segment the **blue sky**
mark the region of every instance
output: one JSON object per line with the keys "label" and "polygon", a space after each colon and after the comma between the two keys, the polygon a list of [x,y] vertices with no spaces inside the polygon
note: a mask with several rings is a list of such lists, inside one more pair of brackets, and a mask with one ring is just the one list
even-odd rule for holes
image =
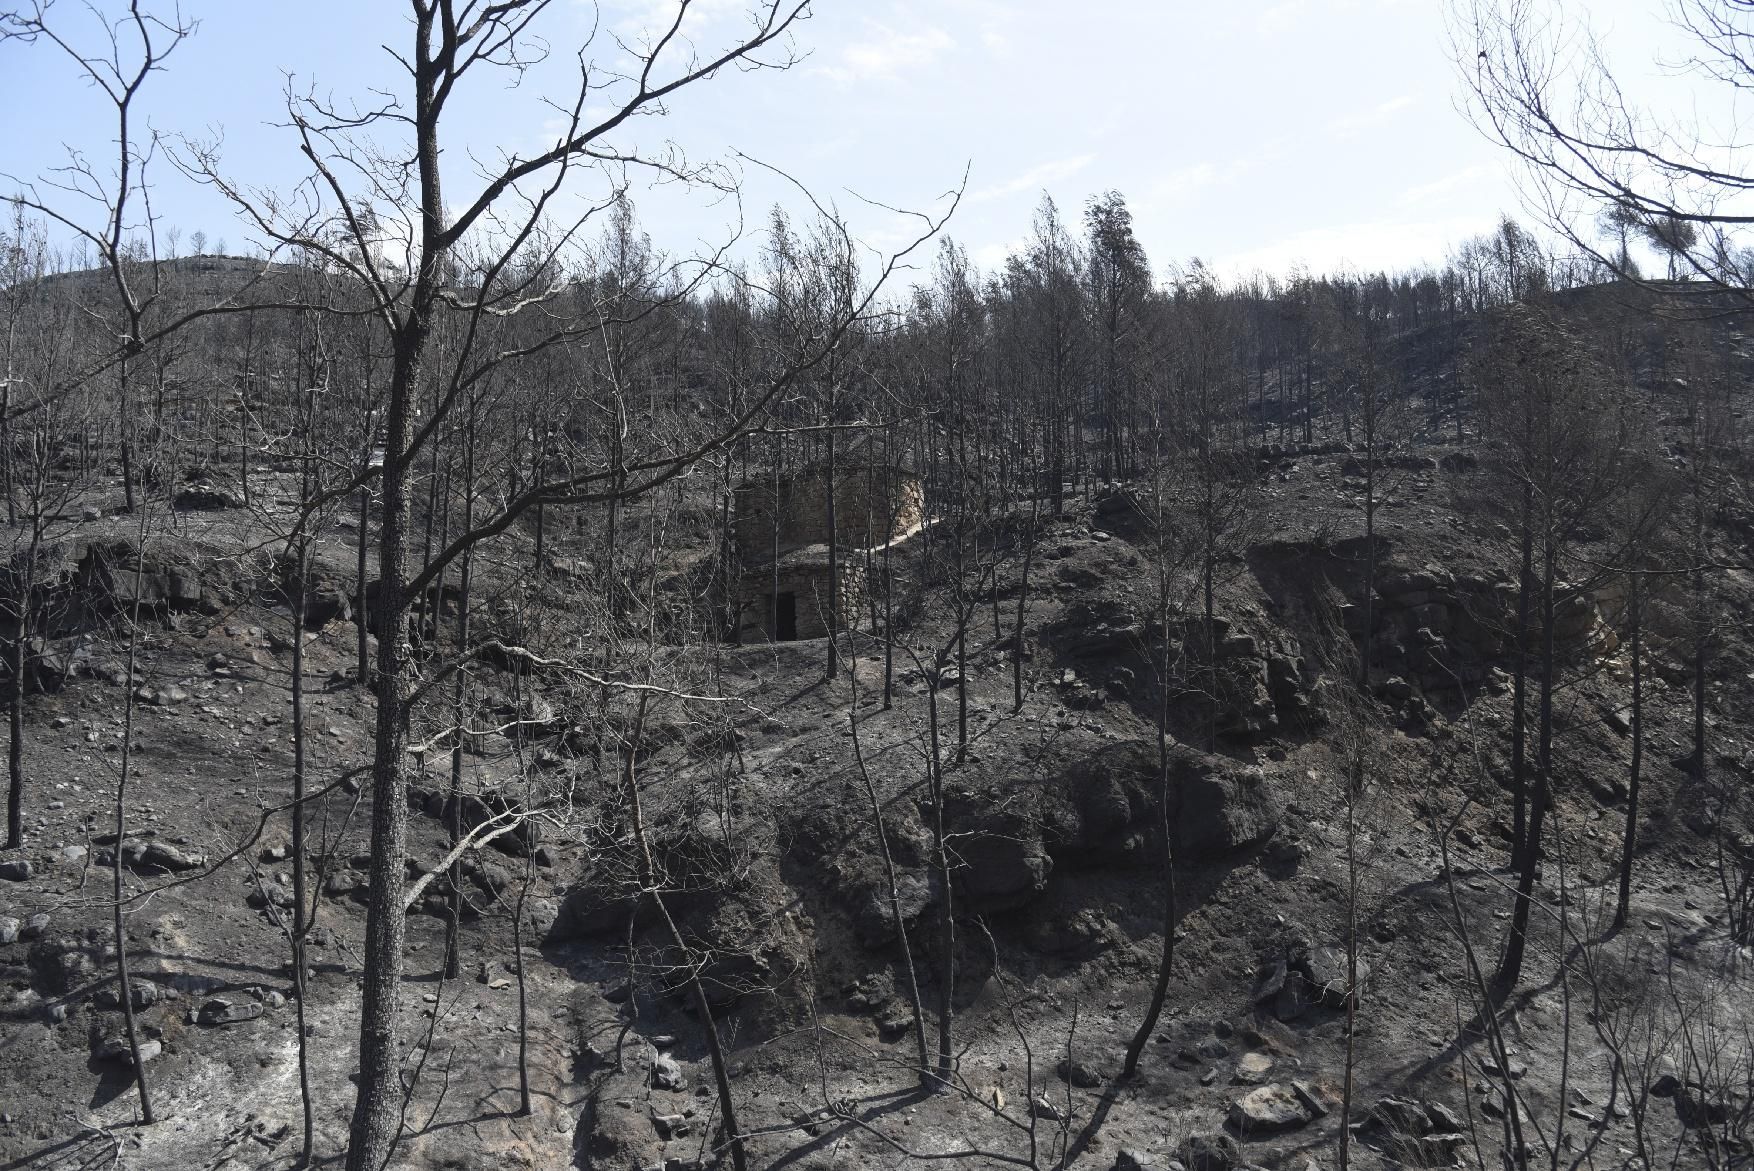
{"label": "blue sky", "polygon": [[[1148,0],[820,0],[795,39],[801,60],[786,72],[726,73],[635,128],[642,146],[674,140],[699,159],[737,151],[779,166],[844,211],[876,246],[900,238],[897,222],[858,200],[926,208],[969,173],[967,193],[949,231],[986,270],[1027,234],[1032,210],[1045,189],[1074,224],[1086,197],[1111,187],[1124,193],[1155,269],[1198,255],[1222,271],[1402,267],[1442,260],[1445,249],[1519,206],[1510,163],[1459,114],[1441,0],[1281,0],[1264,3]],[[199,29],[152,82],[145,105],[154,129],[197,136],[223,134],[226,173],[255,188],[286,191],[302,176],[281,97],[287,81],[346,101],[405,84],[382,46],[409,40],[406,6],[393,0],[183,0]],[[554,53],[517,91],[490,77],[448,125],[448,191],[457,199],[467,188],[469,156],[535,148],[554,124],[538,93],[562,94],[577,48],[595,25],[605,56],[608,33],[637,38],[665,0],[557,0],[542,26]],[[102,159],[112,132],[93,93],[46,47],[0,46],[0,100],[12,114],[0,150],[0,172],[29,176],[56,164],[71,143]],[[659,246],[680,253],[722,237],[737,208],[670,190],[635,195],[642,222]],[[164,221],[240,248],[248,235],[217,198],[159,164],[154,206]],[[1590,18],[1643,58],[1654,35],[1649,2],[1591,0]],[[750,0],[699,0],[687,30],[704,50],[737,26]],[[776,198],[796,209],[801,201],[773,176],[749,166],[741,214],[757,227]]]}

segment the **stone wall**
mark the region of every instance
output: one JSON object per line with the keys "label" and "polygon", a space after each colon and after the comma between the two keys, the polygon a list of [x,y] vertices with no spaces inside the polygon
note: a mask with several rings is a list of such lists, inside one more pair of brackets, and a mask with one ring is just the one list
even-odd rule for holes
{"label": "stone wall", "polygon": [[[794,596],[795,629],[792,636],[798,639],[822,638],[828,634],[829,605],[833,604],[840,630],[860,629],[867,602],[867,583],[863,560],[850,557],[838,563],[839,589],[831,589],[827,559],[780,565],[776,592]],[[746,642],[774,641],[777,633],[772,629],[776,583],[772,564],[747,568],[743,577],[740,601],[739,640]]]}
{"label": "stone wall", "polygon": [[905,470],[884,466],[860,465],[837,469],[835,477],[835,532],[829,533],[826,469],[817,467],[780,478],[777,484],[772,478],[756,478],[735,489],[735,530],[738,550],[746,562],[772,559],[776,548],[782,552],[804,546],[832,543],[857,548],[877,546],[920,525],[925,511],[920,478]]}

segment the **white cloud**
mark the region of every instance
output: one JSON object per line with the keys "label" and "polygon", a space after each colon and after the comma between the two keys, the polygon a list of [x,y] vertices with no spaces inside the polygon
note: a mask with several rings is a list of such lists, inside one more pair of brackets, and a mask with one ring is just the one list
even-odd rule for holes
{"label": "white cloud", "polygon": [[1230,279],[1258,271],[1283,274],[1301,265],[1317,272],[1393,270],[1407,265],[1414,256],[1428,263],[1439,263],[1453,243],[1491,229],[1493,217],[1489,215],[1393,223],[1364,223],[1310,229],[1257,248],[1220,258],[1212,267]]}
{"label": "white cloud", "polygon": [[[623,36],[641,39],[659,35],[676,21],[677,9],[674,0],[613,0],[607,5],[610,27]],[[694,0],[687,13],[681,30],[684,35],[696,35],[715,22],[745,12],[744,0]],[[594,0],[579,0],[580,6],[594,10],[599,6]]]}
{"label": "white cloud", "polygon": [[1281,0],[1281,2],[1273,5],[1260,12],[1256,20],[1257,31],[1265,35],[1271,35],[1288,31],[1296,22],[1298,17],[1308,6],[1308,0]]}
{"label": "white cloud", "polygon": [[1147,192],[1146,201],[1155,204],[1169,203],[1181,199],[1217,182],[1221,178],[1220,168],[1210,161],[1204,161],[1179,168],[1154,180]]}
{"label": "white cloud", "polygon": [[1036,190],[1068,178],[1082,170],[1095,160],[1095,155],[1089,153],[1041,163],[1002,183],[973,191],[965,198],[968,203],[979,203]]}
{"label": "white cloud", "polygon": [[1409,188],[1401,195],[1400,202],[1405,205],[1421,204],[1443,199],[1459,190],[1483,186],[1483,181],[1495,174],[1495,168],[1485,164],[1474,164],[1430,182]]}
{"label": "white cloud", "polygon": [[905,31],[866,19],[866,36],[841,48],[836,63],[815,67],[813,72],[842,84],[875,79],[893,80],[903,72],[927,66],[954,44],[954,39],[944,29],[931,26]]}
{"label": "white cloud", "polygon": [[1378,127],[1394,119],[1396,115],[1416,104],[1414,97],[1408,93],[1387,100],[1368,110],[1344,116],[1329,123],[1329,131],[1340,137],[1353,137],[1366,130]]}

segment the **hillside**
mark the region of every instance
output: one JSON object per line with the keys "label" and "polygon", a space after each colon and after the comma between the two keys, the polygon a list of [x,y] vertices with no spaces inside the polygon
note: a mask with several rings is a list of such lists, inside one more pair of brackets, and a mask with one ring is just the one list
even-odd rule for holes
{"label": "hillside", "polygon": [[[1609,931],[1626,797],[1629,685],[1622,596],[1607,582],[1562,608],[1552,823],[1535,895],[1527,978],[1486,1027],[1482,997],[1511,909],[1510,680],[1516,543],[1481,498],[1490,484],[1466,450],[1422,447],[1384,475],[1371,632],[1360,627],[1365,596],[1358,455],[1331,441],[1276,447],[1255,469],[1260,515],[1218,573],[1219,698],[1174,700],[1168,751],[1179,924],[1167,1003],[1135,1079],[1115,1081],[1163,948],[1157,681],[1164,645],[1197,637],[1199,607],[1179,598],[1163,626],[1147,483],[1074,497],[1035,528],[1022,708],[1013,711],[1010,628],[1025,529],[1014,512],[999,586],[977,598],[961,675],[930,653],[954,643],[948,583],[913,568],[918,602],[884,704],[884,647],[863,630],[842,635],[841,672],[824,682],[825,642],[648,648],[666,694],[636,708],[580,674],[592,659],[516,672],[516,655],[471,672],[471,728],[461,759],[469,825],[520,801],[541,815],[462,860],[461,976],[442,980],[447,881],[441,872],[411,908],[403,983],[407,1134],[398,1167],[646,1167],[709,1163],[718,1121],[710,1066],[687,975],[698,972],[717,1017],[753,1166],[850,1169],[962,1154],[964,1164],[1084,1167],[1333,1166],[1347,1065],[1347,940],[1358,960],[1351,1093],[1355,1165],[1496,1163],[1512,1109],[1528,1147],[1618,1164],[1640,1149],[1685,1166],[1724,1166],[1745,1155],[1749,951],[1728,939],[1724,882],[1733,876],[1754,727],[1751,650],[1737,626],[1724,629],[1712,655],[1710,768],[1692,769],[1688,626],[1648,621],[1637,877],[1630,924]],[[184,512],[150,539],[142,569],[148,613],[131,679],[113,598],[132,567],[131,525],[110,500],[63,543],[65,611],[95,616],[61,638],[65,668],[25,705],[33,800],[25,849],[6,852],[0,887],[1,1160],[6,1166],[291,1167],[298,1148],[297,1030],[307,1032],[319,1153],[343,1147],[350,1104],[372,802],[357,773],[369,754],[375,699],[353,674],[358,635],[348,602],[356,517],[336,515],[307,582],[315,627],[303,652],[309,775],[326,787],[307,828],[316,901],[305,1003],[297,1005],[287,960],[290,617],[273,561],[235,556],[273,529],[242,510]],[[564,566],[591,553],[554,525],[546,573],[525,577],[526,530],[475,588],[522,601],[485,610],[505,644],[563,644],[561,614],[581,606]],[[953,883],[954,1088],[918,1094],[906,955],[912,956],[933,1052],[945,969],[928,757],[936,724]],[[120,749],[129,736],[125,931],[159,1123],[140,1128],[117,999],[108,896]],[[410,877],[427,875],[447,854],[451,753],[443,742],[418,753],[410,803]],[[1368,695],[1337,674],[1336,624],[1379,648]],[[1754,604],[1754,581],[1740,568],[1712,579],[1724,613]],[[632,775],[657,871],[643,878],[623,782]],[[522,998],[534,1111],[516,1118]],[[965,688],[968,748],[955,742]]]}

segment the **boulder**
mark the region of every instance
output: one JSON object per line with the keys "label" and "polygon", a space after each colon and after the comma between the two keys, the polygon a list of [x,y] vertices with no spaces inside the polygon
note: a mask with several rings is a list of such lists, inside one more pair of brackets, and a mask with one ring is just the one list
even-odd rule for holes
{"label": "boulder", "polygon": [[1232,1079],[1236,1084],[1247,1085],[1260,1085],[1265,1083],[1274,1065],[1273,1057],[1257,1050],[1242,1055],[1239,1059]]}
{"label": "boulder", "polygon": [[30,861],[23,859],[8,859],[0,862],[0,879],[11,881],[27,881],[32,877],[33,867]]}
{"label": "boulder", "polygon": [[1438,1167],[1453,1165],[1466,1139],[1466,1135],[1450,1128],[1455,1120],[1455,1114],[1444,1106],[1390,1096],[1379,1101],[1368,1116],[1367,1124],[1381,1132],[1388,1153],[1402,1162],[1414,1167]]}
{"label": "boulder", "polygon": [[1029,903],[1042,893],[1053,867],[1036,821],[1014,810],[989,810],[983,796],[967,795],[956,799],[946,818],[957,837],[955,848],[961,866],[956,875],[968,908],[976,913],[1009,910]]}
{"label": "boulder", "polygon": [[[151,1006],[160,1000],[162,992],[156,983],[136,977],[129,979],[130,1000],[134,1009],[143,1009]],[[120,986],[113,984],[99,990],[94,999],[98,1006],[104,1008],[119,1008],[121,1003]]]}
{"label": "boulder", "polygon": [[1104,1080],[1103,1076],[1092,1067],[1083,1062],[1062,1058],[1056,1065],[1056,1075],[1062,1080],[1070,1082],[1073,1086],[1081,1088],[1094,1088],[1101,1085]]}
{"label": "boulder", "polygon": [[242,506],[241,500],[229,490],[207,482],[200,482],[188,486],[178,491],[172,499],[173,508],[179,511],[218,511],[238,508]]}
{"label": "boulder", "polygon": [[[127,839],[120,848],[123,865],[137,873],[151,874],[182,873],[198,869],[206,864],[205,856],[189,853],[172,844],[146,839]],[[109,866],[114,864],[115,856],[113,849],[103,849],[96,857],[100,865]]]}
{"label": "boulder", "polygon": [[[133,1066],[133,1052],[125,1035],[117,1035],[105,1038],[98,1044],[96,1056],[99,1060],[116,1062]],[[155,1059],[162,1053],[162,1043],[156,1040],[142,1039],[139,1043],[139,1059],[142,1064]]]}
{"label": "boulder", "polygon": [[650,1083],[653,1088],[671,1091],[683,1091],[687,1085],[687,1077],[676,1060],[667,1053],[655,1053],[650,1066]]}
{"label": "boulder", "polygon": [[628,930],[629,922],[641,900],[634,885],[617,881],[605,875],[587,873],[563,893],[544,942],[550,944],[587,940],[611,934],[623,934]]}
{"label": "boulder", "polygon": [[257,908],[266,908],[270,906],[277,908],[292,907],[293,895],[277,882],[259,880],[246,896],[246,901],[249,906]]}
{"label": "boulder", "polygon": [[903,926],[911,926],[927,908],[937,901],[934,885],[929,876],[917,871],[898,869],[893,901],[886,874],[879,867],[853,916],[854,926],[861,944],[868,948],[881,947],[896,938],[896,912],[898,908]]}
{"label": "boulder", "polygon": [[1233,1102],[1227,1114],[1227,1124],[1240,1135],[1251,1136],[1277,1133],[1298,1128],[1312,1121],[1315,1116],[1301,1096],[1289,1087],[1276,1082],[1254,1089]]}
{"label": "boulder", "polygon": [[1178,849],[1185,858],[1210,858],[1264,843],[1277,831],[1283,812],[1279,799],[1259,769],[1239,765],[1219,757],[1178,749],[1172,765],[1178,808],[1174,823]]}
{"label": "boulder", "polygon": [[[1313,994],[1329,1007],[1344,1008],[1352,995],[1348,977],[1348,962],[1345,950],[1333,947],[1319,947],[1311,950],[1300,966],[1312,989]],[[1356,958],[1357,986],[1362,988],[1370,974],[1370,966],[1361,955]]]}
{"label": "boulder", "polygon": [[195,1023],[206,1026],[219,1026],[249,1021],[260,1017],[264,1011],[263,1005],[258,1001],[242,999],[233,1000],[215,996],[202,1003],[195,1013]]}

